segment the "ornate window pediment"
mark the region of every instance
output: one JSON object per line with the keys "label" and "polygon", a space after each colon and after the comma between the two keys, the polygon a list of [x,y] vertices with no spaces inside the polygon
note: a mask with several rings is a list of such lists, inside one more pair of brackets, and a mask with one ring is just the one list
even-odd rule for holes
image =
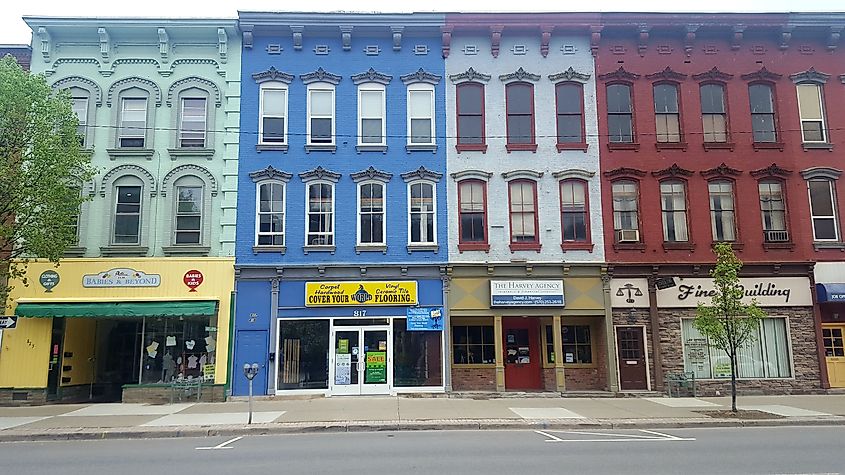
{"label": "ornate window pediment", "polygon": [[321,67],[310,73],[300,75],[300,78],[305,85],[317,82],[326,82],[334,85],[338,85],[343,77],[326,71]]}
{"label": "ornate window pediment", "polygon": [[751,171],[750,175],[755,178],[766,177],[785,177],[791,174],[792,171],[780,167],[774,163],[769,166],[765,168],[760,169]]}
{"label": "ornate window pediment", "polygon": [[822,178],[834,180],[839,179],[843,172],[842,170],[830,167],[811,167],[804,170],[800,171],[802,177],[807,180],[817,178]]}
{"label": "ornate window pediment", "polygon": [[640,78],[639,74],[632,73],[624,69],[621,65],[617,70],[609,73],[603,74],[598,76],[599,79],[607,81],[613,81],[617,80],[622,81],[632,81],[636,80]]}
{"label": "ornate window pediment", "polygon": [[157,192],[155,177],[146,169],[140,166],[132,164],[125,164],[113,168],[104,175],[101,181],[100,190],[100,196],[104,198],[111,187],[113,182],[117,179],[124,176],[134,176],[143,181],[149,188],[150,196],[155,196]]}
{"label": "ornate window pediment", "polygon": [[689,75],[681,73],[675,71],[671,69],[668,65],[664,70],[654,73],[646,75],[646,79],[657,80],[680,81],[685,80]]}
{"label": "ornate window pediment", "polygon": [[703,73],[695,74],[691,77],[695,80],[700,81],[713,81],[726,82],[733,78],[733,74],[724,73],[714,66],[712,69]]}
{"label": "ornate window pediment", "polygon": [[595,172],[590,171],[582,169],[570,169],[556,172],[555,171],[552,175],[556,180],[573,179],[573,178],[578,179],[589,180],[595,176]]}
{"label": "ornate window pediment", "polygon": [[707,178],[723,176],[738,176],[742,174],[742,170],[735,169],[722,162],[720,165],[711,169],[702,171],[700,172],[701,176]]}
{"label": "ornate window pediment", "polygon": [[438,84],[442,77],[441,76],[425,71],[422,67],[418,71],[400,76],[401,81],[406,85],[417,83],[425,83],[434,85]]}
{"label": "ornate window pediment", "polygon": [[491,75],[482,73],[475,71],[471,66],[468,70],[462,73],[452,75],[448,76],[453,83],[468,82],[478,82],[487,83],[491,79]]}
{"label": "ornate window pediment", "polygon": [[390,173],[382,171],[376,169],[372,166],[371,166],[365,170],[349,174],[355,184],[356,183],[367,180],[373,180],[387,183],[394,176]]}
{"label": "ornate window pediment", "polygon": [[252,74],[252,78],[256,83],[260,84],[264,82],[275,81],[281,82],[289,85],[294,79],[293,75],[276,69],[276,68],[272,66],[267,70]]}
{"label": "ornate window pediment", "polygon": [[265,180],[275,180],[287,183],[292,178],[292,174],[277,169],[269,165],[267,168],[249,173],[249,176],[253,182],[257,182]]}
{"label": "ornate window pediment", "polygon": [[518,179],[523,179],[536,180],[542,177],[545,174],[542,172],[538,172],[534,170],[515,170],[511,171],[502,173],[502,177],[507,181]]}
{"label": "ornate window pediment", "polygon": [[125,89],[136,87],[149,91],[152,96],[154,96],[155,106],[160,108],[162,100],[162,94],[161,90],[157,84],[151,80],[139,77],[128,77],[114,82],[109,88],[107,94],[106,103],[108,107],[111,107],[116,94]]}
{"label": "ornate window pediment", "polygon": [[466,179],[477,179],[486,182],[492,177],[493,173],[479,170],[469,169],[471,170],[464,170],[451,174],[451,176],[454,180],[458,181]]}
{"label": "ornate window pediment", "polygon": [[71,88],[76,87],[87,90],[91,93],[97,107],[102,106],[102,91],[99,85],[91,79],[79,76],[70,76],[59,80],[52,84],[52,88],[56,90],[68,89]]}
{"label": "ornate window pediment", "polygon": [[184,176],[200,176],[207,185],[212,197],[216,196],[218,192],[217,180],[214,177],[206,168],[192,164],[187,164],[175,168],[166,174],[162,181],[162,186],[161,195],[166,196],[167,191],[171,183]]}
{"label": "ornate window pediment", "polygon": [[615,169],[606,171],[602,174],[607,178],[628,177],[644,177],[646,174],[646,172],[638,169],[627,167],[620,167]]}
{"label": "ornate window pediment", "polygon": [[782,75],[769,71],[764,65],[760,70],[750,73],[741,75],[741,79],[748,81],[765,81],[774,82],[782,78]]}
{"label": "ornate window pediment", "polygon": [[422,166],[415,170],[400,174],[401,178],[406,182],[421,180],[437,182],[442,178],[443,174],[429,170]]}
{"label": "ornate window pediment", "polygon": [[552,74],[548,76],[549,80],[553,82],[570,81],[582,83],[587,83],[592,75],[581,73],[576,71],[570,66],[566,71],[558,73]]}
{"label": "ornate window pediment", "polygon": [[518,70],[512,73],[500,75],[499,77],[500,81],[504,82],[517,81],[527,81],[536,82],[540,80],[541,76],[537,74],[530,73],[526,71],[521,67]]}
{"label": "ornate window pediment", "polygon": [[222,103],[222,97],[219,87],[213,82],[207,79],[194,76],[191,76],[174,82],[168,89],[166,105],[168,106],[172,106],[173,98],[182,90],[194,87],[205,90],[209,90],[209,92],[214,94],[216,107],[221,107]]}
{"label": "ornate window pediment", "polygon": [[371,67],[368,71],[350,76],[354,84],[358,85],[371,82],[386,85],[390,83],[393,77],[394,76],[381,73],[372,68]]}
{"label": "ornate window pediment", "polygon": [[830,75],[816,70],[813,66],[810,69],[799,73],[792,74],[788,77],[796,84],[803,83],[808,83],[825,84],[830,77]]}
{"label": "ornate window pediment", "polygon": [[299,177],[303,182],[307,182],[319,180],[323,180],[335,183],[339,181],[341,174],[325,169],[319,166],[314,169],[305,172],[299,173]]}
{"label": "ornate window pediment", "polygon": [[653,177],[661,178],[666,177],[688,177],[693,175],[692,171],[680,167],[676,162],[669,167],[661,170],[655,171],[651,173]]}

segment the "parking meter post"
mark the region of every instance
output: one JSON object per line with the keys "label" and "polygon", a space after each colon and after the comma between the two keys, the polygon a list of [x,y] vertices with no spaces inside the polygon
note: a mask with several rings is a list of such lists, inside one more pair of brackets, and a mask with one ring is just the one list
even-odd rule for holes
{"label": "parking meter post", "polygon": [[244,376],[248,379],[248,388],[249,392],[248,397],[248,409],[249,413],[248,418],[248,424],[252,424],[253,408],[253,380],[259,370],[259,366],[256,362],[251,364],[245,363],[243,367]]}
{"label": "parking meter post", "polygon": [[253,410],[253,380],[249,379],[248,383],[249,389],[248,406],[249,406],[248,424],[252,424]]}

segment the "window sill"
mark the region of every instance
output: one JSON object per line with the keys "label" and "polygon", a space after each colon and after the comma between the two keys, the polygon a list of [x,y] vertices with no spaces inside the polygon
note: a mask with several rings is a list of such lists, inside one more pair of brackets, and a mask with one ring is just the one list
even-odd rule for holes
{"label": "window sill", "polygon": [[205,246],[183,245],[175,245],[173,246],[164,246],[162,249],[165,256],[208,256],[211,247]]}
{"label": "window sill", "polygon": [[703,147],[705,151],[718,150],[726,150],[733,151],[736,145],[732,142],[704,142]]}
{"label": "window sill", "polygon": [[695,250],[695,244],[691,242],[663,242],[663,247],[664,251],[679,250]]}
{"label": "window sill", "polygon": [[613,245],[614,250],[637,250],[645,253],[646,245],[641,242],[628,243],[624,243],[614,242]]}
{"label": "window sill", "polygon": [[436,244],[407,244],[407,250],[408,254],[412,254],[414,252],[430,252],[437,253],[439,250],[439,246]]}
{"label": "window sill", "polygon": [[203,157],[209,160],[213,158],[215,151],[214,149],[202,148],[170,148],[168,152],[172,160],[185,157],[192,158],[196,157],[199,158]]}
{"label": "window sill", "polygon": [[656,142],[655,144],[656,150],[660,151],[663,150],[679,150],[686,151],[688,144],[685,142]]}
{"label": "window sill", "polygon": [[496,369],[496,363],[481,364],[483,363],[470,363],[466,364],[462,363],[454,363],[450,364],[455,368],[462,369]]}
{"label": "window sill", "polygon": [[363,152],[380,152],[386,154],[388,148],[387,145],[357,145],[356,148],[357,153],[359,154]]}
{"label": "window sill", "polygon": [[585,250],[589,252],[592,252],[594,248],[594,244],[587,242],[565,242],[560,245],[563,252],[574,250]]}
{"label": "window sill", "polygon": [[132,158],[144,158],[151,161],[156,150],[143,148],[111,148],[106,150],[111,160],[114,160],[121,157]]}
{"label": "window sill", "polygon": [[489,252],[491,246],[487,243],[461,243],[463,244],[458,244],[458,248],[459,252],[470,251],[480,251]]}
{"label": "window sill", "polygon": [[259,153],[263,151],[275,151],[288,152],[288,145],[279,143],[280,144],[257,144],[255,147],[257,152]]}
{"label": "window sill", "polygon": [[559,153],[565,150],[574,150],[586,152],[588,150],[589,144],[585,143],[557,143],[556,148]]}
{"label": "window sill", "polygon": [[411,152],[418,151],[429,151],[436,154],[437,148],[437,144],[408,144],[404,147],[406,148],[406,152],[410,154]]}
{"label": "window sill", "polygon": [[813,243],[813,246],[816,251],[821,250],[839,250],[845,252],[845,242],[837,241],[831,241],[823,242],[825,241],[819,242],[818,241]]}
{"label": "window sill", "polygon": [[94,152],[94,148],[89,146],[85,146],[80,148],[80,153],[87,156],[92,156]]}
{"label": "window sill", "polygon": [[145,257],[148,253],[148,247],[136,246],[128,246],[113,245],[107,246],[100,247],[101,256],[106,257]]}
{"label": "window sill", "polygon": [[478,151],[486,154],[487,148],[487,144],[456,144],[456,149],[457,153],[472,151]]}
{"label": "window sill", "polygon": [[714,247],[718,244],[729,244],[733,250],[738,251],[742,251],[744,248],[744,243],[736,241],[714,241],[712,242],[711,243],[711,248],[716,248]]}
{"label": "window sill", "polygon": [[639,151],[640,147],[640,143],[629,142],[631,143],[617,142],[608,142],[607,147],[609,151],[617,151],[628,150]]}
{"label": "window sill", "polygon": [[752,146],[755,151],[764,150],[775,150],[784,151],[784,142],[753,142]]}
{"label": "window sill", "polygon": [[310,153],[316,151],[327,151],[335,154],[337,147],[333,144],[306,144],[305,149],[306,153]]}
{"label": "window sill", "polygon": [[511,243],[509,245],[511,253],[518,251],[534,251],[538,253],[541,251],[542,244],[538,243]]}
{"label": "window sill", "polygon": [[832,152],[834,147],[833,143],[814,143],[810,142],[810,143],[804,142],[806,143],[802,143],[802,148],[803,146],[804,151],[813,150],[827,150]]}
{"label": "window sill", "polygon": [[515,151],[530,151],[536,153],[537,148],[538,148],[537,144],[506,144],[506,149],[508,153]]}
{"label": "window sill", "polygon": [[74,246],[72,247],[67,247],[62,255],[65,257],[83,257],[86,251],[86,247]]}
{"label": "window sill", "polygon": [[311,252],[328,252],[334,254],[336,250],[336,246],[332,245],[303,245],[303,251],[306,255]]}
{"label": "window sill", "polygon": [[764,242],[762,247],[766,250],[779,250],[783,249],[790,250],[794,249],[795,245],[791,242]]}
{"label": "window sill", "polygon": [[356,245],[355,250],[357,255],[363,252],[380,252],[386,255],[387,249],[387,245]]}
{"label": "window sill", "polygon": [[253,246],[252,250],[255,255],[262,253],[278,253],[284,255],[286,252],[286,246]]}

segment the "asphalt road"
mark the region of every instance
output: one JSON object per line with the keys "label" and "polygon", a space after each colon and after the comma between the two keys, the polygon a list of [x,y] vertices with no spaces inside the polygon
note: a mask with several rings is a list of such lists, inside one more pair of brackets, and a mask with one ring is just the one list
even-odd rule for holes
{"label": "asphalt road", "polygon": [[179,474],[283,474],[302,473],[313,474],[368,473],[391,474],[425,473],[448,474],[524,474],[543,473],[566,474],[823,474],[845,473],[845,427],[783,427],[779,428],[757,428],[590,431],[451,431],[314,434],[242,437],[233,441],[227,437],[165,439],[44,442],[13,442],[0,444],[0,474],[118,474],[122,475]]}

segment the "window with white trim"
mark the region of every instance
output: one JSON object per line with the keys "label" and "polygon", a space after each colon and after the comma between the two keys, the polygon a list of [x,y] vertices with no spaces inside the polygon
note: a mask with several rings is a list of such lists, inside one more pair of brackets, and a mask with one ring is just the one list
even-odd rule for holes
{"label": "window with white trim", "polygon": [[383,85],[370,83],[359,86],[358,91],[358,145],[385,145],[385,90]]}
{"label": "window with white trim", "polygon": [[87,137],[87,125],[89,102],[89,97],[72,97],[72,109],[78,120],[77,133],[79,140],[80,147],[86,147]]}
{"label": "window with white trim", "polygon": [[665,242],[685,242],[689,241],[685,184],[679,180],[660,182],[661,203],[662,217]]}
{"label": "window with white trim", "polygon": [[204,204],[203,197],[203,187],[199,180],[186,177],[176,183],[176,207],[174,233],[174,244],[179,245],[199,245],[202,241],[202,212]]}
{"label": "window with white trim", "polygon": [[384,183],[378,182],[366,182],[358,184],[358,243],[362,245],[385,245],[385,187]]}
{"label": "window with white trim", "polygon": [[835,188],[834,187],[835,181],[827,179],[809,179],[808,185],[814,241],[837,241],[839,236],[837,212]]}
{"label": "window with white trim", "polygon": [[435,183],[420,181],[408,183],[409,199],[409,244],[414,245],[421,245],[436,244],[436,210]]}
{"label": "window with white trim", "polygon": [[269,181],[257,184],[257,204],[256,229],[256,246],[285,246],[285,183]]}
{"label": "window with white trim", "polygon": [[638,230],[638,186],[637,182],[629,180],[616,181],[612,185],[612,195],[614,226],[614,231],[633,230]]}
{"label": "window with white trim", "polygon": [[434,106],[434,86],[426,84],[415,84],[408,87],[407,108],[407,124],[408,145],[431,145],[435,143]]}
{"label": "window with white trim", "polygon": [[736,241],[735,206],[733,183],[727,180],[716,180],[708,183],[712,235],[713,241]]}
{"label": "window with white trim", "polygon": [[325,182],[312,182],[307,185],[306,242],[306,246],[334,246],[334,184]]}
{"label": "window with white trim", "polygon": [[119,132],[119,147],[126,148],[143,148],[145,144],[147,121],[147,98],[122,98],[121,102]]}
{"label": "window with white trim", "polygon": [[115,198],[112,243],[118,245],[140,245],[140,240],[142,203],[142,194],[143,187],[139,179],[132,177],[125,177],[120,179],[114,189]]}
{"label": "window with white trim", "polygon": [[803,142],[809,142],[822,143],[827,142],[827,132],[825,124],[822,86],[818,84],[809,83],[811,84],[799,84],[796,86],[798,98]]}
{"label": "window with white trim", "polygon": [[196,97],[185,97],[181,99],[180,117],[179,138],[179,146],[182,148],[201,148],[206,146],[207,114],[207,102],[206,98]]}
{"label": "window with white trim", "polygon": [[308,86],[307,112],[308,116],[307,128],[308,144],[315,145],[331,145],[335,143],[335,89],[333,85],[325,83],[316,83]]}
{"label": "window with white trim", "polygon": [[[793,377],[790,356],[790,347],[787,319],[782,317],[769,317],[762,320],[754,338],[738,348],[737,378],[754,379],[787,378]],[[708,338],[700,333],[693,325],[694,319],[682,318],[682,334],[684,365],[684,370],[695,373],[696,379],[729,379],[731,375],[730,359],[725,351],[710,346]]]}
{"label": "window with white trim", "polygon": [[786,227],[786,210],[782,182],[775,180],[764,180],[759,182],[758,186],[760,201],[761,213],[765,242],[788,242],[789,238]]}
{"label": "window with white trim", "polygon": [[703,138],[705,143],[718,143],[727,142],[728,138],[728,123],[727,110],[725,98],[725,87],[721,84],[709,83],[700,86],[700,95],[702,115],[702,119],[704,134]]}
{"label": "window with white trim", "polygon": [[263,83],[261,86],[261,98],[259,106],[259,144],[283,144],[287,143],[286,137],[287,133],[287,87],[282,83]]}

